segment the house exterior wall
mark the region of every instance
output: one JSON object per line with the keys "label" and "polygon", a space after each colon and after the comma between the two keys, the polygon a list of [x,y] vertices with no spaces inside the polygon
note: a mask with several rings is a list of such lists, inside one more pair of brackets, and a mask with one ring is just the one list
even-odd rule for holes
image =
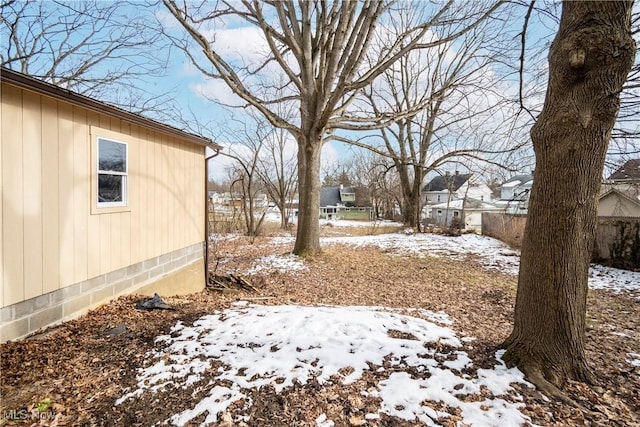
{"label": "house exterior wall", "polygon": [[[448,198],[449,198],[449,194],[448,190],[444,190],[440,191],[429,191],[425,192],[425,204],[433,204],[447,202]],[[451,198],[451,200],[456,200],[457,198],[454,193]]]}
{"label": "house exterior wall", "polygon": [[445,207],[431,207],[431,215],[429,223],[439,227],[447,227],[451,225],[453,220],[455,219],[459,221],[463,221],[464,214],[460,208],[451,207],[448,209]]}
{"label": "house exterior wall", "polygon": [[492,198],[492,190],[484,183],[480,182],[470,179],[461,186],[456,192],[457,198],[462,199],[474,199],[484,201],[490,201]]}
{"label": "house exterior wall", "polygon": [[[88,291],[92,280],[164,256],[201,245],[204,239],[204,147],[158,131],[90,110],[62,100],[8,84],[3,81],[1,93],[0,182],[2,189],[0,212],[1,234],[0,257],[2,264],[0,303],[3,311],[3,323],[13,305],[40,298],[82,284]],[[97,209],[95,201],[95,140],[98,135],[116,138],[128,145],[128,201],[126,207],[114,209]],[[183,258],[187,264],[198,260]],[[183,267],[174,263],[175,271]]]}
{"label": "house exterior wall", "polygon": [[635,217],[640,218],[640,204],[627,199],[614,193],[611,193],[599,199],[598,208],[598,217]]}
{"label": "house exterior wall", "polygon": [[464,216],[465,229],[480,233],[482,230],[482,215],[483,211],[481,210],[469,209],[465,209]]}
{"label": "house exterior wall", "polygon": [[338,220],[342,219],[347,220],[369,220],[373,219],[373,210],[369,207],[354,207],[332,206],[320,208],[320,219],[331,220]]}
{"label": "house exterior wall", "polygon": [[369,220],[373,219],[373,213],[372,208],[368,207],[344,207],[338,209],[337,215],[338,219],[353,220]]}
{"label": "house exterior wall", "polygon": [[502,186],[500,189],[501,194],[500,197],[501,200],[514,200],[518,198],[518,195],[521,191],[518,186]]}
{"label": "house exterior wall", "polygon": [[528,199],[530,191],[532,186],[532,182],[530,181],[525,183],[511,183],[503,185],[500,189],[501,191],[501,200],[524,200]]}

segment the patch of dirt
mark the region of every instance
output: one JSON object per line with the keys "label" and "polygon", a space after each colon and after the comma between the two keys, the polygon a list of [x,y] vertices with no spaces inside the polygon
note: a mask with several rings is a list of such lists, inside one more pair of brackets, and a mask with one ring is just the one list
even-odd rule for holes
{"label": "patch of dirt", "polygon": [[[421,258],[393,255],[374,248],[354,248],[334,245],[326,247],[320,256],[304,261],[308,269],[283,273],[277,272],[245,277],[258,288],[258,292],[239,291],[231,293],[204,292],[178,297],[161,297],[177,311],[143,311],[135,309],[135,303],[143,297],[133,295],[119,298],[81,317],[28,339],[0,345],[2,382],[0,388],[2,396],[0,425],[110,425],[145,426],[154,424],[193,406],[202,398],[207,378],[187,389],[167,390],[155,395],[148,393],[115,407],[115,401],[135,387],[137,370],[145,366],[145,355],[157,347],[154,337],[168,333],[177,320],[189,325],[203,315],[229,307],[238,299],[263,304],[316,304],[384,306],[398,308],[420,308],[447,313],[455,322],[451,327],[462,337],[474,337],[463,347],[478,369],[495,365],[495,352],[511,330],[517,278],[506,274],[485,271],[471,258],[461,261],[444,258]],[[595,388],[579,383],[568,383],[564,390],[593,413],[586,413],[556,402],[550,402],[536,391],[523,388],[524,412],[537,425],[563,426],[570,425],[640,425],[640,368],[630,365],[628,353],[640,353],[640,301],[604,291],[591,291],[588,302],[587,355],[599,383]],[[377,372],[367,371],[356,383],[344,385],[337,381],[321,385],[313,380],[277,393],[271,386],[248,392],[252,405],[237,401],[221,418],[220,425],[279,426],[315,426],[317,417],[324,413],[339,426],[409,426],[418,424],[383,415],[376,419],[365,419],[365,414],[378,412],[380,398],[361,394],[362,390],[375,390]],[[251,245],[245,238],[218,242],[213,263],[218,275],[238,274],[251,268],[258,257],[290,251],[290,244],[272,244],[268,238],[258,237]],[[423,402],[436,410],[451,413],[451,418],[442,420],[442,425],[453,425],[462,418],[440,402]],[[332,235],[349,231],[331,228]],[[194,421],[193,426],[204,420],[204,416]]]}

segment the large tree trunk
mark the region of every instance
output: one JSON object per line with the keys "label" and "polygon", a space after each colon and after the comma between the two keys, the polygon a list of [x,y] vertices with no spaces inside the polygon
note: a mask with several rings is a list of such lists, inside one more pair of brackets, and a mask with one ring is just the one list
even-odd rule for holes
{"label": "large tree trunk", "polygon": [[320,168],[321,162],[320,157],[322,145],[322,133],[313,133],[298,143],[298,156],[299,198],[299,210],[296,239],[293,251],[294,254],[304,256],[312,256],[320,252],[319,233],[320,185]]}
{"label": "large tree trunk", "polygon": [[414,168],[414,173],[413,178],[410,176],[408,166],[403,162],[395,160],[395,164],[400,180],[403,202],[402,217],[403,215],[403,222],[405,226],[412,227],[419,231],[420,230],[421,198],[421,193],[420,193],[422,181],[424,177],[419,168]]}
{"label": "large tree trunk", "polygon": [[519,366],[538,387],[557,397],[564,397],[558,389],[567,379],[588,381],[590,376],[585,355],[585,324],[588,272],[596,221],[596,206],[607,147],[619,108],[619,95],[634,60],[635,44],[630,34],[630,20],[632,1],[602,2],[564,2],[559,30],[549,52],[549,79],[544,108],[530,133],[536,156],[536,165],[523,244],[516,301],[514,330],[504,343],[507,349],[504,359]]}
{"label": "large tree trunk", "polygon": [[406,226],[415,228],[419,229],[420,223],[419,225],[420,217],[419,212],[420,200],[419,193],[417,196],[413,191],[409,190],[408,192],[404,191],[405,207],[403,211],[403,221]]}
{"label": "large tree trunk", "polygon": [[419,231],[420,229],[421,208],[422,204],[421,202],[420,185],[413,182],[410,187],[403,187],[403,196],[404,200],[403,219],[404,225],[414,228]]}

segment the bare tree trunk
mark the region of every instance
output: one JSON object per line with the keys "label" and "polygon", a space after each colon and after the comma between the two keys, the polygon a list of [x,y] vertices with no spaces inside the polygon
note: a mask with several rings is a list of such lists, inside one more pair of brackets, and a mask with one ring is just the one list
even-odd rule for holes
{"label": "bare tree trunk", "polygon": [[320,250],[319,233],[320,186],[320,172],[321,160],[320,156],[322,145],[321,141],[322,135],[317,132],[310,132],[311,134],[307,141],[299,141],[298,157],[299,205],[299,212],[296,239],[293,253],[304,256],[317,254]]}
{"label": "bare tree trunk", "polygon": [[505,342],[507,362],[517,364],[538,387],[553,396],[567,399],[558,388],[568,379],[586,381],[591,380],[585,356],[585,325],[588,271],[596,220],[596,199],[600,186],[606,151],[619,108],[619,95],[634,60],[635,44],[630,34],[631,1],[573,2],[564,2],[559,30],[549,52],[549,80],[544,107],[531,131],[531,135],[537,160],[523,244],[515,311],[514,329]]}
{"label": "bare tree trunk", "polygon": [[412,192],[403,192],[405,201],[406,201],[405,208],[403,212],[403,221],[404,225],[411,227],[419,227],[419,218],[418,213],[416,208],[416,204],[419,204],[419,198]]}
{"label": "bare tree trunk", "polygon": [[278,209],[280,210],[281,214],[280,228],[284,230],[288,229],[288,217],[287,202],[286,198],[283,192],[283,194],[279,199],[277,203]]}
{"label": "bare tree trunk", "polygon": [[403,219],[404,225],[420,230],[421,208],[420,187],[419,182],[415,182],[407,183],[411,186],[405,187],[403,184],[403,197],[405,201],[405,204],[403,212]]}

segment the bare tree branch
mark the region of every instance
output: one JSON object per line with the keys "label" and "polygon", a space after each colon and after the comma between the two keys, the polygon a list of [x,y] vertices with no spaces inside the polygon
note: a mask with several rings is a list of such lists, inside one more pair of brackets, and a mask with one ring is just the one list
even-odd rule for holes
{"label": "bare tree branch", "polygon": [[[125,1],[119,2],[87,1],[78,2],[25,0],[27,1],[5,1],[1,5],[0,31],[3,35],[2,66],[94,98],[98,98],[136,113],[161,113],[168,101],[166,97],[150,94],[139,88],[136,83],[147,78],[164,74],[167,67],[167,55],[157,55],[162,50],[160,33],[148,25],[149,15],[141,12],[153,8],[153,2],[131,4]],[[132,7],[138,7],[141,13],[131,16]]]}

